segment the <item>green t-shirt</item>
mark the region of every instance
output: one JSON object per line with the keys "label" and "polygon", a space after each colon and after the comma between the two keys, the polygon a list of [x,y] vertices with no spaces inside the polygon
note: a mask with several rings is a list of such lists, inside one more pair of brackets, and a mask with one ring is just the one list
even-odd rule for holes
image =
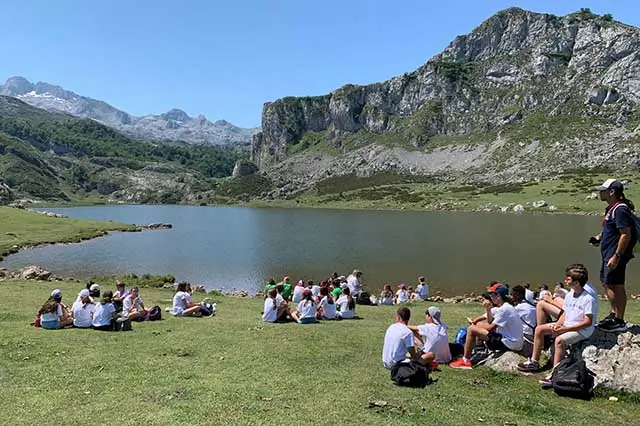
{"label": "green t-shirt", "polygon": [[290,284],[284,283],[283,286],[284,288],[282,292],[282,297],[286,300],[290,299],[292,295],[292,285]]}
{"label": "green t-shirt", "polygon": [[334,289],[332,292],[333,298],[336,299],[342,294],[342,289],[339,287],[335,288]]}

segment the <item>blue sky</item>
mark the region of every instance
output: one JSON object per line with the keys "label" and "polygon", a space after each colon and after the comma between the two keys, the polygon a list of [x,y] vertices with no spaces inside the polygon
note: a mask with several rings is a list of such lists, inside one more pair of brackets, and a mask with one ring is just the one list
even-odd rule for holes
{"label": "blue sky", "polygon": [[244,127],[259,127],[262,104],[285,96],[317,95],[327,93],[347,83],[364,84],[383,80],[415,69],[444,48],[457,35],[467,33],[497,11],[512,6],[561,15],[586,7],[599,14],[612,13],[616,19],[634,25],[640,25],[640,6],[633,0],[600,1],[544,0],[514,1],[490,0],[455,0],[441,1],[419,0],[181,0],[4,0],[0,17],[3,36],[0,40],[0,81],[17,74],[32,80],[57,84],[80,94],[102,100],[135,115],[164,112],[174,107],[181,108],[191,115],[202,113],[212,120],[223,119]]}

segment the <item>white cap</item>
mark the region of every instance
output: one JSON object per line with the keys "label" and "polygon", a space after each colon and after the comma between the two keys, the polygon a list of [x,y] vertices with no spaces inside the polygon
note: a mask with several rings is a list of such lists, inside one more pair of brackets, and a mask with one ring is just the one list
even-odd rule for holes
{"label": "white cap", "polygon": [[54,289],[51,294],[51,297],[57,298],[61,298],[62,296],[62,291],[59,289]]}
{"label": "white cap", "polygon": [[608,179],[603,182],[603,184],[598,186],[594,187],[594,190],[601,191],[605,191],[611,189],[620,188],[624,188],[623,184],[619,181],[615,179]]}
{"label": "white cap", "polygon": [[89,291],[88,289],[84,289],[80,291],[78,296],[82,298],[85,297],[89,297],[90,295]]}
{"label": "white cap", "polygon": [[99,284],[95,283],[90,286],[89,291],[95,292],[100,290],[100,288]]}

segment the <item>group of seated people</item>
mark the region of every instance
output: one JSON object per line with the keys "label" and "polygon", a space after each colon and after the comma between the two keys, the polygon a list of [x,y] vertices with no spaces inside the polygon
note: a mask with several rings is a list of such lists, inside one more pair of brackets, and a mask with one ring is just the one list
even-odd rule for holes
{"label": "group of seated people", "polygon": [[[565,356],[569,347],[589,338],[595,330],[598,307],[598,294],[594,286],[588,282],[588,271],[583,264],[572,264],[566,268],[564,281],[551,293],[546,286],[540,288],[538,300],[534,299],[534,293],[522,286],[514,286],[510,296],[508,286],[494,281],[483,295],[482,305],[485,312],[474,318],[467,318],[466,337],[461,348],[462,356],[449,364],[452,368],[470,369],[474,366],[472,356],[477,347],[496,351],[515,351],[527,358],[516,367],[523,372],[537,372],[544,368],[540,360],[546,341],[553,340],[554,350],[552,364],[554,368]],[[383,366],[390,369],[399,363],[414,359],[431,366],[433,362],[448,363],[455,344],[449,345],[447,338],[447,326],[441,319],[440,309],[432,306],[427,309],[424,325],[415,327],[408,324],[412,313],[406,306],[398,309],[395,323],[389,327],[385,335],[382,357]],[[551,377],[549,375],[540,381],[543,386],[550,386]]]}
{"label": "group of seated people", "polygon": [[429,298],[429,287],[424,276],[420,276],[418,279],[418,283],[415,289],[411,286],[407,287],[404,283],[400,283],[395,294],[393,292],[390,285],[386,284],[380,294],[380,298],[377,303],[380,305],[398,305],[410,302],[425,301]]}
{"label": "group of seated people", "polygon": [[[295,321],[301,324],[315,323],[319,320],[352,319],[356,317],[356,299],[352,293],[353,286],[346,285],[341,286],[339,281],[335,283],[333,279],[320,282],[317,286],[312,280],[305,283],[302,279],[292,289],[289,276],[285,276],[282,282],[276,284],[273,279],[268,282],[265,288],[265,300],[262,316],[263,322],[282,322]],[[294,309],[290,308],[289,303],[296,304]],[[357,279],[361,274],[356,269]],[[336,280],[341,280],[339,276]]]}
{"label": "group of seated people", "polygon": [[50,330],[70,327],[109,331],[114,329],[115,323],[128,320],[141,321],[152,319],[151,309],[146,306],[139,294],[139,290],[136,286],[127,291],[125,282],[117,281],[116,286],[116,292],[105,291],[100,301],[100,285],[93,283],[89,284],[79,292],[75,300],[69,308],[62,300],[62,291],[58,289],[53,290],[48,298],[37,313],[34,325]]}

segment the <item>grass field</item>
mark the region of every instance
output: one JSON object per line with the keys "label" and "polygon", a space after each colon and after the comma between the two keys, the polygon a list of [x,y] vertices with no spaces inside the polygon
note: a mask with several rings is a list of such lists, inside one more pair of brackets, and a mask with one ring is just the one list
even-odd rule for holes
{"label": "grass field", "polygon": [[49,217],[38,213],[6,207],[0,207],[0,261],[3,256],[16,252],[22,247],[43,244],[77,242],[103,235],[109,231],[133,231],[135,226],[109,222],[103,222],[65,218],[59,218]]}
{"label": "grass field", "polygon": [[[357,307],[362,319],[305,326],[295,324],[273,325],[260,322],[262,300],[218,297],[218,313],[213,319],[166,318],[159,322],[135,324],[132,333],[106,333],[87,330],[43,330],[29,326],[37,309],[53,288],[60,287],[68,304],[83,284],[68,282],[32,282],[10,280],[0,281],[0,401],[0,425],[79,425],[112,423],[120,425],[204,425],[215,424],[270,425],[304,424],[321,425],[399,425],[422,424],[453,425],[574,425],[587,424],[636,425],[640,408],[638,396],[621,395],[616,403],[602,397],[589,402],[559,398],[551,391],[542,391],[534,379],[500,374],[481,367],[467,372],[444,367],[432,376],[438,381],[424,389],[397,388],[391,384],[389,372],[381,367],[381,347],[385,329],[394,319],[394,307]],[[481,311],[479,305],[440,305],[452,336],[467,316]],[[141,295],[149,305],[169,306],[173,292],[160,289],[142,289]],[[629,321],[640,322],[640,301],[631,300]],[[412,307],[412,324],[422,320],[426,303]],[[386,407],[368,408],[373,401],[387,401]],[[103,282],[103,290],[114,283]]]}

